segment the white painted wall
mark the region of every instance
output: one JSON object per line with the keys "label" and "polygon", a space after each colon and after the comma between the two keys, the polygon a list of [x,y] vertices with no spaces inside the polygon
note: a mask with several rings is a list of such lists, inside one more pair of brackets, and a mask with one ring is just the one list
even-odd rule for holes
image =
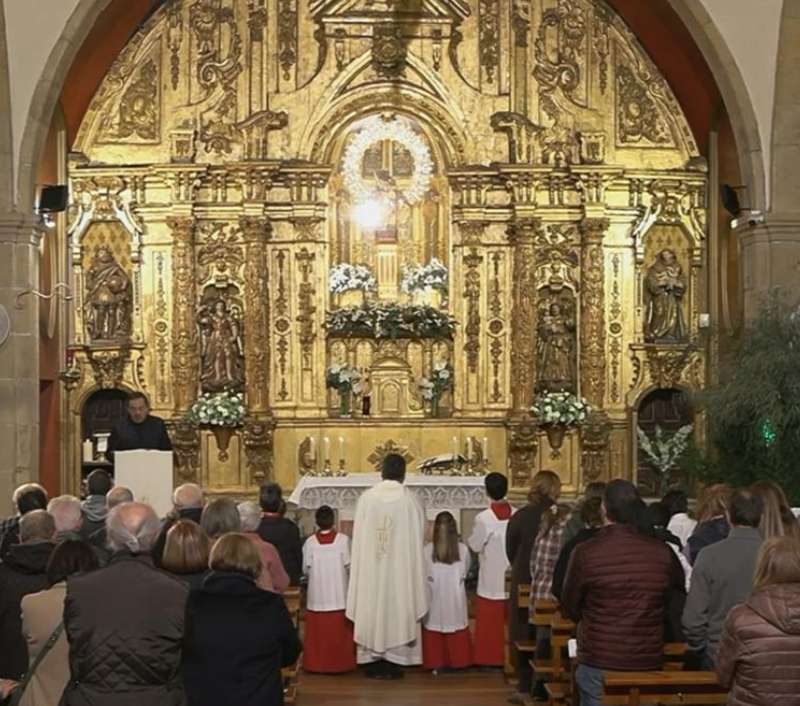
{"label": "white painted wall", "polygon": [[[740,69],[756,110],[765,160],[765,173],[769,180],[771,161],[771,142],[778,38],[783,0],[700,0],[705,6],[729,47]],[[15,161],[19,160],[19,150],[33,92],[52,49],[58,39],[67,20],[80,0],[0,0],[4,3],[8,41],[13,133]]]}

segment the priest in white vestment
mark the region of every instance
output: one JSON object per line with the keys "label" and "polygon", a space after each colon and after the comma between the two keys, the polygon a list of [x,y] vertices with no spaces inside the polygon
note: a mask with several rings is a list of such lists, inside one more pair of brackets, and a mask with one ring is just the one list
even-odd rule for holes
{"label": "priest in white vestment", "polygon": [[402,456],[391,454],[384,459],[381,482],[365,492],[358,501],[353,531],[351,570],[346,615],[354,624],[359,663],[368,665],[366,675],[375,678],[397,678],[403,675],[397,665],[422,665],[421,621],[427,612],[427,597],[423,551],[426,522],[424,510],[410,491],[404,487],[406,464]]}

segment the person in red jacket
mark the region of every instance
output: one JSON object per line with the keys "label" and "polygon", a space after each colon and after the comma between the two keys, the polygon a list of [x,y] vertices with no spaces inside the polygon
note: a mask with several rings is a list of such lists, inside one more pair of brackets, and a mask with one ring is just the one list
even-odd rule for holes
{"label": "person in red jacket", "polygon": [[684,590],[683,572],[672,551],[665,543],[646,535],[645,505],[634,486],[625,480],[613,480],[606,488],[603,499],[604,526],[595,537],[575,548],[568,568],[562,595],[562,611],[578,624],[578,663],[576,681],[580,694],[581,706],[600,706],[603,692],[603,675],[605,671],[642,671],[659,670],[663,667],[664,627],[672,592]]}

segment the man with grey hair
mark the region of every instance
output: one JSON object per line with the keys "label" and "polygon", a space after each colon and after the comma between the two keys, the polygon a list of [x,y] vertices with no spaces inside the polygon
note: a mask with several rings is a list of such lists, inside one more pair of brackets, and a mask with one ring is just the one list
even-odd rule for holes
{"label": "man with grey hair", "polygon": [[192,483],[188,483],[178,486],[173,493],[173,509],[165,519],[159,536],[153,551],[153,558],[156,565],[161,567],[167,532],[178,520],[187,519],[199,524],[200,522],[205,502],[204,493],[199,485]]}
{"label": "man with grey hair", "polygon": [[16,488],[13,495],[12,500],[16,510],[16,514],[0,522],[0,557],[5,557],[11,546],[19,543],[19,527],[21,517],[33,510],[45,510],[47,505],[47,493],[43,487],[35,483],[26,483]]}
{"label": "man with grey hair", "polygon": [[188,586],[156,569],[149,554],[158,536],[160,525],[157,515],[148,504],[128,502],[112,508],[107,519],[107,542],[113,553],[107,567],[69,579],[64,607],[64,623],[69,645],[70,679],[64,695],[65,706],[142,706],[183,706],[185,699],[180,672],[181,654]]}
{"label": "man with grey hair", "polygon": [[19,524],[20,543],[12,546],[0,567],[0,676],[19,680],[28,667],[28,657],[26,643],[22,635],[21,604],[23,596],[47,589],[47,566],[53,550],[56,531],[54,518],[44,510],[39,509],[24,513]]}
{"label": "man with grey hair", "polygon": [[59,542],[68,539],[83,540],[80,530],[82,523],[82,514],[80,501],[73,496],[67,495],[63,495],[52,499],[48,504],[47,511],[54,519],[56,531],[56,541]]}
{"label": "man with grey hair", "polygon": [[120,504],[134,501],[134,494],[129,488],[121,486],[117,486],[110,490],[106,498],[106,505],[109,512],[115,507]]}
{"label": "man with grey hair", "polygon": [[262,564],[262,570],[256,582],[262,589],[281,594],[287,589],[290,583],[290,578],[286,572],[277,549],[271,544],[261,539],[257,532],[263,514],[259,504],[254,501],[246,501],[237,506],[241,524],[241,532],[245,533],[254,543],[260,555]]}

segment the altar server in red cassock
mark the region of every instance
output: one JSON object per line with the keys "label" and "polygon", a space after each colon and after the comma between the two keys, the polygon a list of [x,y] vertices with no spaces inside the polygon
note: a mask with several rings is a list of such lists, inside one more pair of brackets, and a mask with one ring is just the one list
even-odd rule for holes
{"label": "altar server in red cassock", "polygon": [[468,541],[469,548],[480,557],[480,567],[477,593],[474,660],[476,665],[490,667],[502,667],[505,657],[505,628],[508,600],[505,583],[505,575],[509,565],[505,549],[505,539],[508,522],[515,509],[505,500],[508,484],[506,477],[498,473],[489,473],[485,480],[486,491],[491,501],[490,507],[477,515],[473,531]]}
{"label": "altar server in red cassock", "polygon": [[303,550],[304,571],[308,577],[307,605],[303,662],[304,671],[322,673],[341,673],[356,669],[356,649],[353,637],[353,624],[345,617],[350,559],[350,541],[347,535],[338,533],[334,528],[334,512],[329,506],[322,506],[317,510],[315,518],[319,530],[306,541]]}
{"label": "altar server in red cassock", "polygon": [[469,628],[465,580],[470,564],[469,550],[460,540],[455,519],[450,512],[442,512],[437,515],[434,527],[433,542],[425,547],[426,580],[428,588],[429,610],[423,622],[423,667],[435,672],[446,669],[463,669],[472,665],[472,646]]}

